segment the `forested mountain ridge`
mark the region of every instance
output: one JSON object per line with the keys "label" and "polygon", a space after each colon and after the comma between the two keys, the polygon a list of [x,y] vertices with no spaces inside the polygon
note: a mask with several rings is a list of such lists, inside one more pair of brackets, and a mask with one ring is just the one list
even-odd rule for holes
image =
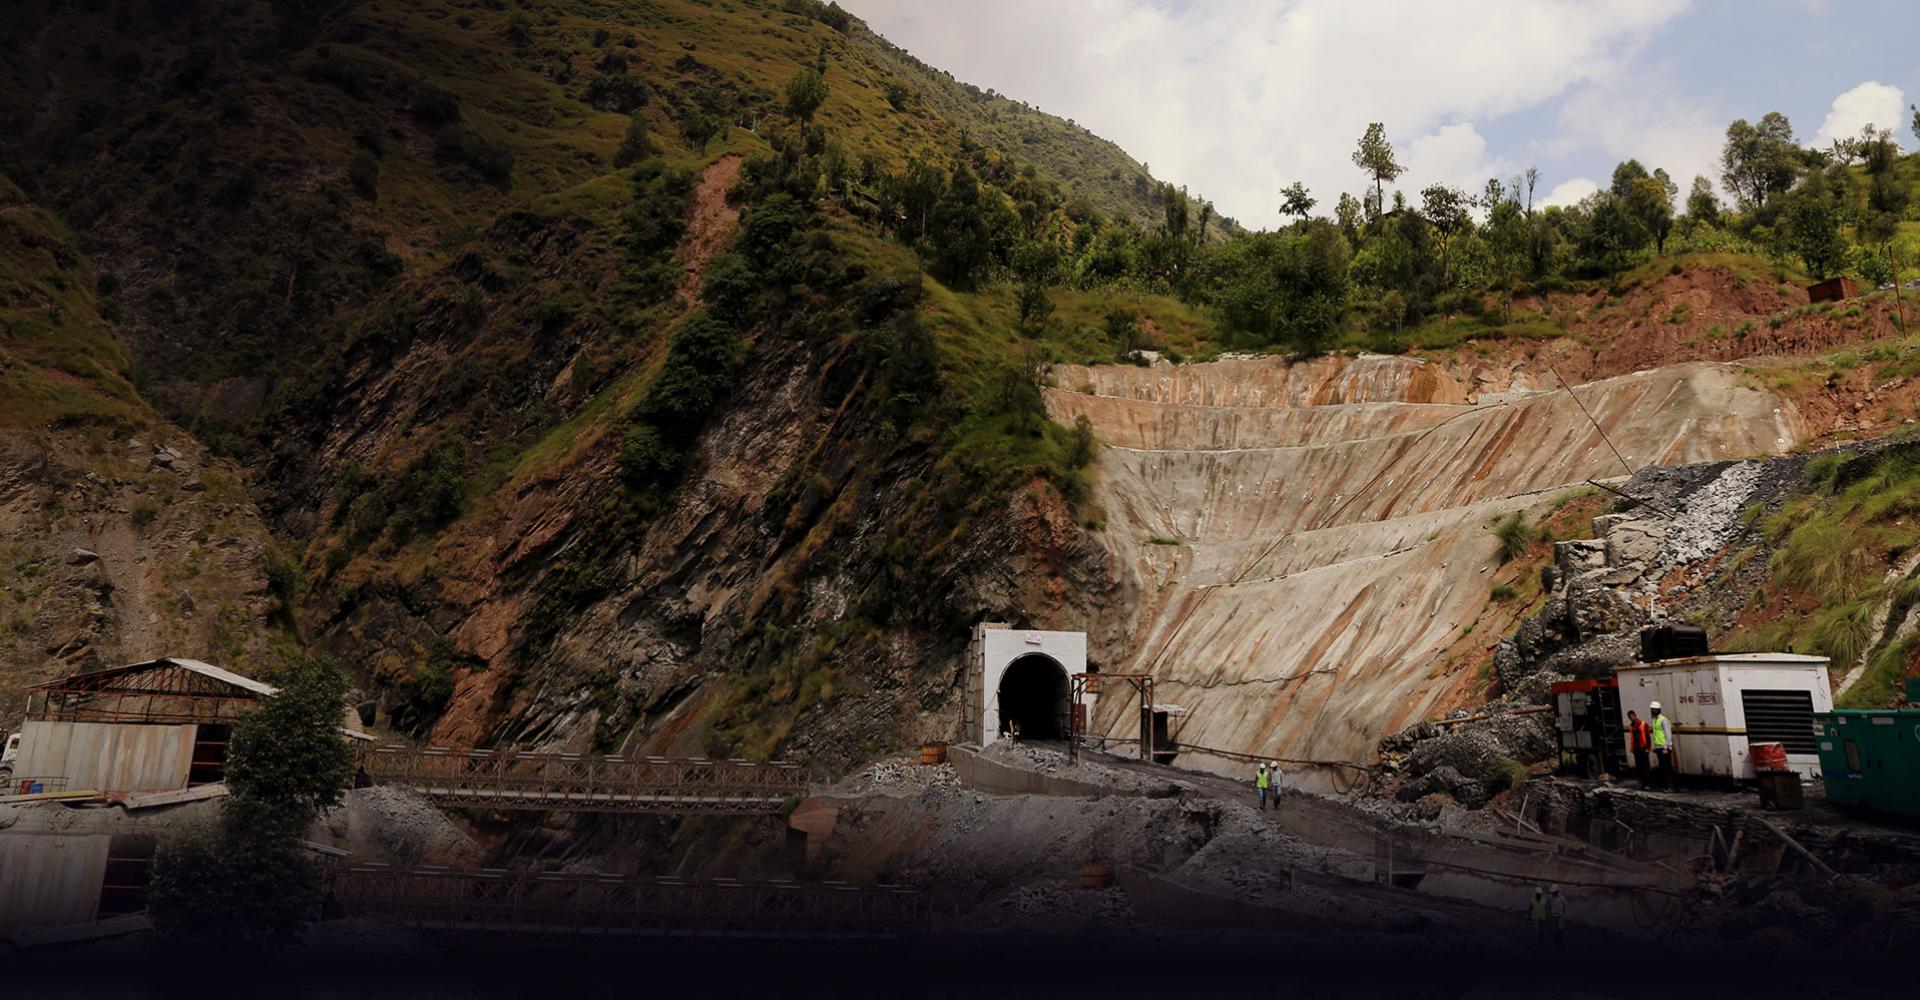
{"label": "forested mountain ridge", "polygon": [[[1101,452],[1089,429],[1050,422],[1043,399],[1052,365],[1215,355],[1226,349],[1293,353],[1416,352],[1460,362],[1465,385],[1506,387],[1539,352],[1575,381],[1693,357],[1736,359],[1884,340],[1900,320],[1889,295],[1845,309],[1803,307],[1803,278],[1905,267],[1912,164],[1878,135],[1820,154],[1797,147],[1783,119],[1729,130],[1731,206],[1631,160],[1581,205],[1543,207],[1528,175],[1469,193],[1433,184],[1406,198],[1385,126],[1366,128],[1354,157],[1356,196],[1281,190],[1284,227],[1245,233],[1081,128],[959,83],[899,52],[831,3],[774,1],[26,0],[0,30],[0,119],[19,140],[0,150],[23,210],[62,226],[56,283],[10,257],[9,371],[50,402],[31,419],[109,441],[188,432],[245,468],[221,509],[248,522],[253,583],[219,632],[173,650],[267,665],[279,651],[316,648],[352,667],[385,726],[446,742],[816,756],[835,764],[953,730],[964,629],[982,618],[1088,630],[1102,663],[1129,657],[1134,584],[1113,572],[1106,516],[1089,492]],[[66,643],[34,641],[9,665],[41,676],[70,661]],[[62,296],[89,333],[80,351],[34,315]],[[1815,379],[1760,372],[1812,397]],[[1909,365],[1910,346],[1893,344],[1878,365]],[[162,559],[184,566],[207,533]]]}
{"label": "forested mountain ridge", "polygon": [[[768,752],[800,711],[828,699],[854,708],[834,650],[892,664],[881,684],[950,653],[981,609],[1023,617],[1028,583],[1009,532],[1084,547],[1058,491],[1079,492],[1091,444],[1045,421],[1032,373],[1063,351],[1112,356],[1110,305],[1191,347],[1200,331],[1191,309],[1135,289],[1039,291],[1067,280],[1065,253],[1043,253],[1009,289],[1016,238],[1097,256],[1099,235],[1123,250],[1150,236],[1170,248],[1207,235],[1200,211],[1178,239],[1156,237],[1168,204],[1191,205],[1086,131],[954,82],[886,45],[836,8],[809,3],[163,3],[30,3],[8,22],[0,112],[24,139],[3,154],[41,203],[72,223],[108,345],[125,344],[121,386],[251,468],[252,497],[284,544],[271,574],[291,614],[277,626],[256,611],[254,634],[340,655],[400,731],[480,743],[502,738]],[[847,742],[895,739],[897,692],[844,726],[815,725]],[[71,408],[52,417],[119,435],[119,418]],[[948,679],[920,675],[912,698],[938,706]],[[906,578],[947,601],[906,601]],[[58,666],[21,653],[35,676]],[[987,144],[1018,139],[1021,159]]]}

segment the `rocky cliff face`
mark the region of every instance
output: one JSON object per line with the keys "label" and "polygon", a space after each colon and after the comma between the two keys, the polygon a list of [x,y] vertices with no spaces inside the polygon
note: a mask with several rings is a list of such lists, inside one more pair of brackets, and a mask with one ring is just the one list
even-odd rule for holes
{"label": "rocky cliff face", "polygon": [[269,539],[233,465],[211,460],[187,435],[161,428],[120,438],[98,428],[37,435],[0,430],[0,609],[0,728],[18,726],[25,688],[71,672],[166,655],[204,658],[250,672],[266,653],[269,615],[274,603],[267,581]]}
{"label": "rocky cliff face", "polygon": [[[1187,708],[1183,741],[1222,749],[1326,760],[1369,761],[1378,738],[1421,718],[1479,699],[1473,662],[1446,654],[1490,619],[1500,635],[1519,609],[1492,597],[1500,547],[1489,527],[1504,515],[1537,513],[1590,478],[1617,477],[1628,467],[1777,452],[1794,444],[1801,432],[1792,408],[1723,365],[1692,364],[1626,375],[1558,392],[1550,374],[1528,368],[1435,364],[1400,358],[1366,357],[1290,365],[1267,359],[1146,368],[1060,369],[1048,403],[1057,420],[1087,419],[1104,442],[1097,499],[1111,518],[1101,537],[1140,603],[1125,610],[1132,645],[1123,666],[1160,677],[1159,696]],[[1119,707],[1102,705],[1101,726],[1118,731],[1128,723]]]}
{"label": "rocky cliff face", "polygon": [[268,585],[270,542],[238,466],[212,457],[192,436],[148,409],[131,382],[129,357],[95,297],[100,280],[69,229],[0,176],[0,730],[11,731],[22,717],[24,688],[74,671],[163,655],[206,658],[252,670],[268,653],[270,615],[278,604]]}

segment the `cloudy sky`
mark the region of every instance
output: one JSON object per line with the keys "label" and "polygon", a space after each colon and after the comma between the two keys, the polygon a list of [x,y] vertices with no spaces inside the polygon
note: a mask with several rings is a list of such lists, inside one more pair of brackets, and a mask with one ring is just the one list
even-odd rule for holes
{"label": "cloudy sky", "polygon": [[1399,185],[1410,193],[1438,181],[1478,190],[1487,178],[1538,165],[1542,198],[1572,202],[1606,181],[1615,163],[1630,156],[1670,171],[1684,191],[1696,173],[1717,180],[1717,157],[1727,122],[1778,110],[1788,114],[1802,142],[1820,145],[1869,123],[1894,128],[1906,149],[1915,148],[1906,105],[1920,98],[1920,59],[1913,58],[1914,10],[1899,0],[1449,0],[840,0],[879,33],[956,77],[1075,120],[1121,145],[1161,178],[1186,186],[1247,226],[1268,227],[1278,222],[1276,189],[1298,178],[1329,208],[1341,190],[1359,191],[1365,181],[1348,156],[1369,121],[1383,121],[1407,171]]}

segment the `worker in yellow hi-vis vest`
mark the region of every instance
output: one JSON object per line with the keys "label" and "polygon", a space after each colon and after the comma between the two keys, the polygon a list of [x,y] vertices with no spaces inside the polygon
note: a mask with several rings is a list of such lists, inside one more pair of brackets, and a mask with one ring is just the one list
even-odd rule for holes
{"label": "worker in yellow hi-vis vest", "polygon": [[1656,775],[1658,788],[1672,788],[1674,779],[1674,744],[1671,720],[1663,714],[1662,706],[1657,700],[1649,705],[1652,718],[1650,723],[1652,748],[1656,761]]}

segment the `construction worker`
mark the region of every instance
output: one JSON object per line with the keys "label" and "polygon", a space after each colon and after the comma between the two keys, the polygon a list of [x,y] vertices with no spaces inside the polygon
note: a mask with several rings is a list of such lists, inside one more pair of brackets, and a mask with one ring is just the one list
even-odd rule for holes
{"label": "construction worker", "polygon": [[1660,702],[1654,701],[1649,705],[1652,718],[1650,724],[1650,744],[1657,763],[1657,784],[1663,788],[1671,788],[1673,784],[1673,737],[1670,719],[1664,716]]}
{"label": "construction worker", "polygon": [[1548,905],[1548,914],[1552,929],[1553,942],[1556,949],[1562,946],[1566,911],[1566,900],[1555,883],[1549,890]]}
{"label": "construction worker", "polygon": [[1271,779],[1266,765],[1263,763],[1258,766],[1255,781],[1260,807],[1263,812],[1266,808],[1271,788]]}
{"label": "construction worker", "polygon": [[1269,769],[1270,790],[1274,809],[1278,812],[1283,779],[1279,762],[1274,760]]}
{"label": "construction worker", "polygon": [[1544,888],[1536,885],[1533,893],[1529,910],[1529,918],[1534,928],[1536,936],[1536,951],[1544,950],[1549,909]]}
{"label": "construction worker", "polygon": [[1636,712],[1629,710],[1628,715],[1628,730],[1636,777],[1639,787],[1646,788],[1649,780],[1650,728],[1645,720],[1641,719]]}

